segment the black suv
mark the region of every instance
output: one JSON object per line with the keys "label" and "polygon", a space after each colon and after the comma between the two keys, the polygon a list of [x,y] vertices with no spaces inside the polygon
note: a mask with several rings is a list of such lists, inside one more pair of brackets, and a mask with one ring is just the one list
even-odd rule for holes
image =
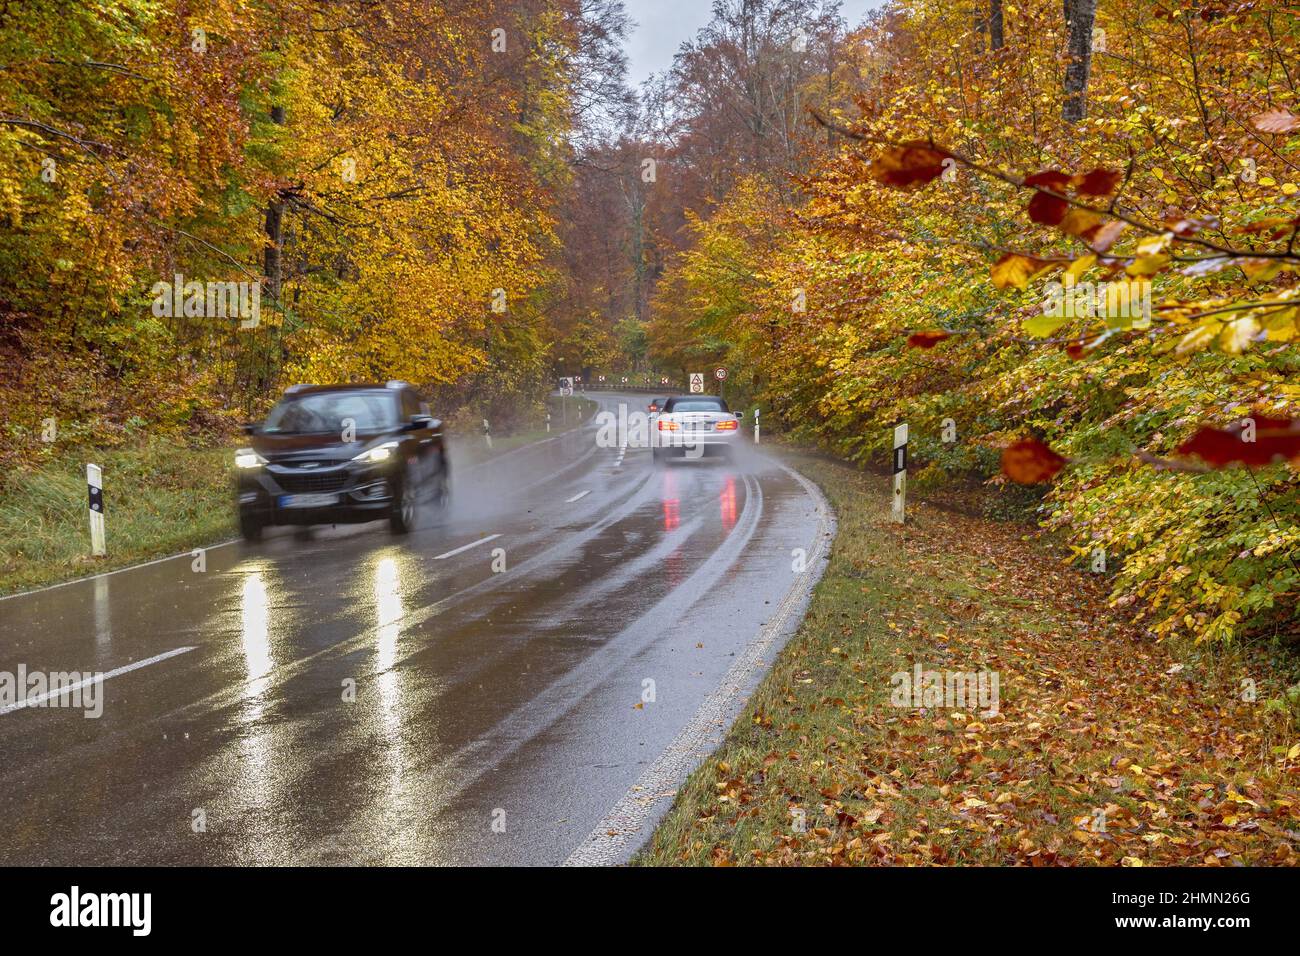
{"label": "black suv", "polygon": [[240,530],[247,541],[257,540],[266,526],[361,522],[388,518],[392,532],[402,535],[413,528],[421,498],[428,498],[439,507],[445,505],[449,494],[449,471],[441,421],[433,417],[412,386],[397,381],[381,385],[299,385],[289,388],[261,425],[244,426],[252,445],[235,453]]}

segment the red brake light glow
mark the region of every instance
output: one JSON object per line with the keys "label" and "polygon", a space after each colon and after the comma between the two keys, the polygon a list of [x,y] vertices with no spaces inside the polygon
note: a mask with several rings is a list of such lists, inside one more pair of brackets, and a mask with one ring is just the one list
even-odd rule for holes
{"label": "red brake light glow", "polygon": [[718,430],[734,430],[738,428],[738,422],[735,420],[723,420],[716,423],[715,428]]}
{"label": "red brake light glow", "polygon": [[658,430],[665,431],[671,431],[678,430],[679,426],[676,422],[668,421],[661,419],[658,422]]}

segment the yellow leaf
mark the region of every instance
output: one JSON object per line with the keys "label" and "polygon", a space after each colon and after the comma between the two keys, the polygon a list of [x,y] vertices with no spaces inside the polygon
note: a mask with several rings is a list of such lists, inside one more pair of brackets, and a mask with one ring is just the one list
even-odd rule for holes
{"label": "yellow leaf", "polygon": [[1260,330],[1258,322],[1249,316],[1226,323],[1219,337],[1220,348],[1225,352],[1232,354],[1240,354],[1250,347],[1251,341]]}

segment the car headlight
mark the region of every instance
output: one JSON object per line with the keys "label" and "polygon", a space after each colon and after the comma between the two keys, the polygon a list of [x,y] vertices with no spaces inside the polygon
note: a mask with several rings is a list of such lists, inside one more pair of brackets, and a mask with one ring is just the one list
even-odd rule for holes
{"label": "car headlight", "polygon": [[368,450],[354,457],[354,461],[362,462],[377,463],[385,461],[392,457],[398,445],[398,441],[389,441]]}
{"label": "car headlight", "polygon": [[245,469],[257,468],[263,465],[267,464],[267,460],[250,448],[246,448],[237,450],[235,457],[235,463],[238,468]]}

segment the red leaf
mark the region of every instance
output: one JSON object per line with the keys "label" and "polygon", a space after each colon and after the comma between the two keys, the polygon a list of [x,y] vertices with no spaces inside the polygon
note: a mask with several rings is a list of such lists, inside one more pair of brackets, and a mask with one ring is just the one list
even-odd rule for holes
{"label": "red leaf", "polygon": [[951,333],[940,330],[934,331],[925,331],[912,334],[907,339],[908,346],[924,349],[932,348],[941,341],[951,337]]}
{"label": "red leaf", "polygon": [[1015,482],[1023,484],[1031,484],[1049,481],[1063,468],[1068,460],[1053,451],[1044,443],[1035,439],[1026,439],[1014,443],[1004,449],[1001,461],[1003,474]]}
{"label": "red leaf", "polygon": [[1090,172],[1076,179],[1078,191],[1084,194],[1094,196],[1107,196],[1112,194],[1123,179],[1121,173],[1100,168],[1096,168]]}
{"label": "red leaf", "polygon": [[879,182],[890,187],[906,190],[920,188],[942,175],[945,170],[945,161],[951,158],[947,153],[933,147],[923,141],[914,141],[898,146],[888,147],[870,165],[871,176]]}
{"label": "red leaf", "polygon": [[1086,353],[1096,347],[1100,340],[1096,338],[1090,339],[1082,339],[1071,342],[1066,346],[1065,350],[1067,354],[1071,359],[1078,360],[1082,359]]}
{"label": "red leaf", "polygon": [[1055,226],[1060,224],[1069,208],[1069,204],[1065,200],[1038,190],[1028,205],[1028,211],[1030,218],[1034,221],[1042,224]]}
{"label": "red leaf", "polygon": [[[1251,468],[1263,467],[1275,462],[1300,458],[1300,421],[1272,419],[1257,415],[1232,424],[1226,429],[1203,427],[1176,449],[1179,454],[1198,457],[1211,467],[1222,468],[1234,463],[1239,463]],[[1248,439],[1252,437],[1249,423],[1253,423],[1253,441]]]}

